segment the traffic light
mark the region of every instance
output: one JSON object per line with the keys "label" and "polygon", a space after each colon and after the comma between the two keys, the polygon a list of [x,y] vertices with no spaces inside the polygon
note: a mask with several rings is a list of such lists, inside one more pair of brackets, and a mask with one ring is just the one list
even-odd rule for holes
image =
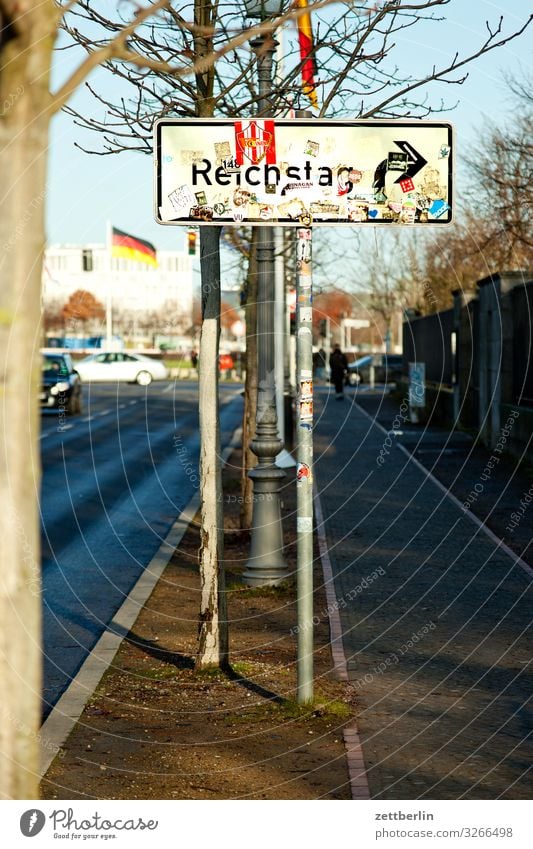
{"label": "traffic light", "polygon": [[320,336],[325,338],[327,335],[327,318],[326,320],[325,318],[320,320],[319,325],[319,334]]}
{"label": "traffic light", "polygon": [[187,232],[187,236],[188,254],[194,256],[196,255],[196,249],[197,233],[191,230]]}

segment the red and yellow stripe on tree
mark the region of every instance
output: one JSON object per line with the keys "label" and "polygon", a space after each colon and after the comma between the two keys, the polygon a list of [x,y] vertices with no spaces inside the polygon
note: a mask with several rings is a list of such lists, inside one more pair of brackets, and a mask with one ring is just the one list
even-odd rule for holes
{"label": "red and yellow stripe on tree", "polygon": [[[308,11],[298,17],[298,32],[300,52],[300,58],[303,63],[302,68],[302,88],[314,108],[318,108],[318,103],[315,85],[316,67],[313,52],[313,39],[311,23],[311,17]],[[298,8],[307,8],[308,5],[307,0],[296,0],[296,4]]]}
{"label": "red and yellow stripe on tree", "polygon": [[112,231],[111,250],[111,254],[113,258],[122,258],[134,261],[148,264],[154,267],[158,266],[155,246],[149,242],[133,236],[113,227]]}

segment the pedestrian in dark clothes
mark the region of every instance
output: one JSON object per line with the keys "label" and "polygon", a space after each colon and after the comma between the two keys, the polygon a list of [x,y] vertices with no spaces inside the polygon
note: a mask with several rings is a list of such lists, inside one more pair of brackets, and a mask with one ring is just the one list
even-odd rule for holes
{"label": "pedestrian in dark clothes", "polygon": [[348,365],[347,359],[345,355],[341,350],[339,345],[336,345],[330,356],[329,362],[331,373],[331,380],[335,387],[336,397],[337,400],[343,400],[344,396],[344,385],[345,375]]}

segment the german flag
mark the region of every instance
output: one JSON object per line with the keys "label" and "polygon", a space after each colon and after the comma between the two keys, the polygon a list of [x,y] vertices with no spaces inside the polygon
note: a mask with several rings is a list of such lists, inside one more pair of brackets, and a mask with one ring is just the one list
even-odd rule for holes
{"label": "german flag", "polygon": [[115,258],[123,258],[139,262],[148,264],[154,267],[158,265],[156,254],[156,250],[153,244],[133,236],[113,227],[112,232],[111,255]]}
{"label": "german flag", "polygon": [[[313,39],[310,13],[306,12],[298,17],[297,21],[300,52],[300,58],[303,63],[302,68],[302,88],[314,108],[318,108],[318,103],[315,85],[316,66],[313,54]],[[307,0],[297,0],[297,7],[302,9],[308,6]]]}

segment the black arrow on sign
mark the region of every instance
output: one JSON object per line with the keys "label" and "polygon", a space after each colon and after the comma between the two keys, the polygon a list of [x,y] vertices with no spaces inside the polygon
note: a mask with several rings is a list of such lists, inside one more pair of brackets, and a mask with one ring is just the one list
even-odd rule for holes
{"label": "black arrow on sign", "polygon": [[[407,141],[395,141],[394,143],[409,157],[409,163],[408,168],[394,182],[399,183],[406,179],[412,178],[427,164],[427,160],[413,147]],[[385,180],[388,169],[387,166],[388,160],[385,159],[380,162],[375,171],[373,184],[373,188],[378,192],[383,191],[385,187]]]}
{"label": "black arrow on sign", "polygon": [[406,171],[401,174],[396,180],[395,183],[399,183],[408,178],[414,178],[419,171],[427,164],[427,160],[413,147],[407,141],[395,141],[394,143],[405,153],[408,155],[410,163]]}

